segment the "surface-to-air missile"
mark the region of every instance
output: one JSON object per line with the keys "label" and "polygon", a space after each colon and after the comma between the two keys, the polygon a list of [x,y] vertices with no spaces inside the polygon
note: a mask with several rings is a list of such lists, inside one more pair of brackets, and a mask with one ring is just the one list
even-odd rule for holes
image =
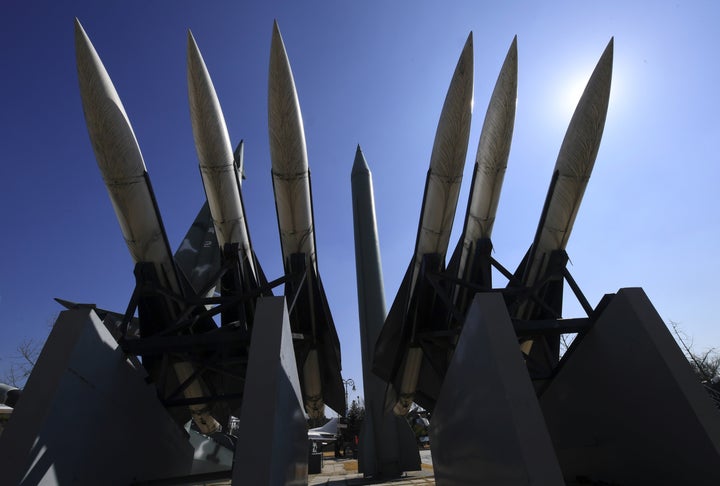
{"label": "surface-to-air missile", "polygon": [[437,330],[447,322],[442,316],[442,306],[437,305],[438,297],[428,276],[444,271],[446,255],[457,204],[469,139],[473,96],[473,42],[471,33],[468,37],[457,64],[445,99],[437,129],[428,170],[414,253],[376,344],[373,372],[391,384],[387,398],[398,416],[406,414],[415,399],[421,406],[438,393],[440,379],[429,364],[420,343],[421,334]]}
{"label": "surface-to-air missile", "polygon": [[319,274],[317,262],[310,177],[303,122],[291,67],[278,26],[275,21],[272,36],[269,71],[268,117],[273,186],[285,273],[299,277],[286,282],[285,288],[290,314],[290,324],[295,337],[295,352],[306,410],[311,418],[322,416],[325,403],[338,413],[345,411],[345,400],[342,380],[339,341]]}
{"label": "surface-to-air missile", "polygon": [[[218,243],[221,250],[223,263],[232,267],[221,279],[221,295],[250,295],[267,282],[252,248],[244,209],[241,187],[243,142],[233,154],[223,113],[213,84],[206,66],[192,33],[188,32],[187,69],[188,93],[192,126],[202,179]],[[246,327],[253,324],[255,298],[240,301],[222,312],[222,324],[226,325],[238,321]]]}
{"label": "surface-to-air missile", "polygon": [[[105,68],[80,23],[75,19],[75,45],[81,98],[90,138],[100,170],[128,248],[135,265],[135,275],[139,288],[148,284],[166,291],[139,297],[138,308],[141,338],[161,331],[185,310],[171,295],[182,296],[186,291],[178,275],[144,161],[132,128],[120,99]],[[204,395],[204,384],[199,378],[195,378],[193,366],[188,362],[176,361],[171,364],[177,381],[188,384],[183,393],[186,398],[192,399]],[[190,410],[194,420],[202,432],[210,433],[218,429],[219,425],[204,405],[190,405]],[[158,378],[160,363],[156,357],[143,358],[143,364],[153,378]],[[212,328],[215,324],[210,319],[195,322],[195,330]]]}
{"label": "surface-to-air missile", "polygon": [[517,90],[517,36],[512,42],[502,66],[488,105],[477,149],[474,170],[462,232],[455,251],[448,265],[448,272],[462,282],[453,288],[452,302],[459,316],[451,317],[451,327],[461,327],[472,298],[478,287],[492,288],[490,258],[490,252],[492,248],[491,237],[503,181],[510,152],[516,108]]}
{"label": "surface-to-air missile", "polygon": [[[567,260],[565,249],[598,153],[608,109],[612,74],[613,54],[613,40],[611,39],[596,66],[576,107],[559,152],[534,240],[508,286],[529,290],[508,302],[511,317],[518,320],[528,320],[560,317],[562,312],[563,273]],[[559,336],[521,336],[521,348],[526,355],[531,376],[546,376],[559,359]]]}

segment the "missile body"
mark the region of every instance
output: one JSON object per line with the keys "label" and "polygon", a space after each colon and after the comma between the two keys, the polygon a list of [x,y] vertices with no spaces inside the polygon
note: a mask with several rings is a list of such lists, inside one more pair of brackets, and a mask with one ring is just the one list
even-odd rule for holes
{"label": "missile body", "polygon": [[405,415],[412,403],[417,389],[423,391],[416,401],[424,407],[432,402],[439,388],[439,379],[431,373],[434,367],[424,361],[443,358],[424,356],[418,340],[418,333],[435,329],[444,318],[434,315],[436,294],[423,274],[442,272],[445,268],[445,259],[456,208],[468,144],[473,96],[473,53],[471,33],[468,37],[458,62],[444,103],[435,137],[426,183],[414,254],[376,345],[374,365],[374,372],[395,386],[390,395],[400,393],[397,397],[388,397],[395,402],[394,410],[397,415]]}
{"label": "missile body", "polygon": [[[219,246],[225,259],[238,259],[237,276],[228,274],[222,279],[221,293],[225,295],[248,292],[257,288],[265,278],[259,275],[259,267],[251,245],[241,192],[243,142],[233,154],[223,113],[207,68],[193,36],[188,32],[187,70],[188,92],[193,133],[203,182]],[[223,325],[240,320],[252,325],[254,313],[254,301],[240,303],[240,308],[227,311],[222,314]]]}
{"label": "missile body", "polygon": [[220,248],[224,248],[226,243],[237,243],[241,252],[248,256],[251,252],[250,243],[243,204],[241,196],[239,171],[234,162],[234,157],[221,107],[208,71],[194,38],[189,31],[188,36],[188,60],[187,73],[191,120],[194,138],[200,165],[200,169]]}
{"label": "missile body", "polygon": [[[107,72],[84,30],[76,18],[75,23],[75,43],[80,91],[84,112],[93,149],[125,240],[136,267],[136,279],[152,279],[155,284],[179,295],[183,294],[166,235],[141,152],[124,108]],[[140,334],[145,336],[161,330],[168,320],[177,317],[181,311],[177,303],[168,298],[161,296],[139,304]],[[203,406],[191,406],[190,411],[196,423],[204,433],[211,433],[220,426]],[[193,374],[193,367],[187,362],[174,362],[173,368],[179,382],[189,380]],[[203,396],[203,384],[195,378],[183,392],[188,399]],[[153,361],[148,359],[143,363],[151,375],[155,375]],[[153,275],[148,275],[145,265],[151,265]]]}
{"label": "missile body", "polygon": [[344,392],[341,375],[339,342],[317,267],[309,168],[302,117],[291,67],[277,23],[274,23],[269,72],[268,115],[272,176],[282,254],[286,274],[304,274],[305,278],[299,284],[287,283],[285,293],[289,296],[297,295],[296,303],[290,314],[291,326],[294,333],[304,335],[303,340],[294,344],[307,413],[312,417],[321,417],[325,402],[337,412],[345,411]]}
{"label": "missile body", "polygon": [[[535,295],[534,300],[523,296],[508,302],[511,317],[523,320],[561,317],[563,282],[561,274],[566,264],[567,256],[564,252],[589,179],[597,156],[607,113],[611,85],[613,52],[613,40],[611,40],[597,64],[576,108],[561,146],[536,235],[531,246],[515,274],[515,282],[510,282],[509,287],[525,287]],[[527,357],[528,368],[532,377],[548,376],[559,360],[560,336],[520,336],[521,348]]]}
{"label": "missile body", "polygon": [[[459,280],[491,288],[491,279],[489,258],[484,266],[479,261],[481,252],[486,251],[488,256],[491,248],[490,240],[510,150],[516,109],[517,91],[517,38],[515,36],[507,53],[490,99],[478,145],[473,176],[464,223],[463,231],[448,268]],[[461,315],[465,315],[474,291],[457,285],[453,298]]]}
{"label": "missile body", "polygon": [[107,189],[129,252],[134,262],[152,262],[161,284],[179,294],[180,288],[172,258],[171,252],[141,152],[124,108],[108,74],[80,23],[75,21],[75,42],[80,90],[86,122],[97,162]]}
{"label": "missile body", "polygon": [[372,373],[372,366],[375,343],[382,328],[386,315],[385,295],[375,213],[374,197],[371,172],[358,145],[351,177],[358,300],[365,409],[365,417],[360,434],[358,463],[360,472],[367,477],[380,475],[388,477],[399,476],[402,471],[420,469],[420,460],[415,436],[404,418],[395,416],[384,408],[384,401],[386,385],[381,379]]}
{"label": "missile body", "polygon": [[[549,256],[553,251],[565,249],[597,156],[605,123],[609,100],[612,74],[613,52],[613,43],[611,39],[597,64],[575,110],[559,152],[553,173],[555,182],[551,187],[535,240],[529,253],[525,268],[516,274],[526,286],[532,286],[545,276],[549,260]],[[517,313],[516,317],[526,319],[533,318],[532,306],[529,302]]]}

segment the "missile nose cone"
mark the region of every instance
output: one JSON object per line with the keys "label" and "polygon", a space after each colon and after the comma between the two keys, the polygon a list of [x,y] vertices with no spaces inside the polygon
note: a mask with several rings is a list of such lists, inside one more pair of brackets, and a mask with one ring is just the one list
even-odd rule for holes
{"label": "missile nose cone", "polygon": [[271,43],[271,68],[272,70],[273,60],[277,63],[281,63],[285,62],[289,64],[289,60],[287,56],[286,50],[282,36],[276,19],[275,21],[274,19],[272,36]]}
{"label": "missile nose cone", "polygon": [[277,20],[278,19],[274,19],[273,22],[273,36],[280,36],[280,32],[279,27]]}
{"label": "missile nose cone", "polygon": [[[584,176],[589,177],[598,150],[604,127],[609,101],[612,74],[613,54],[613,38],[611,38],[596,66],[583,92],[570,122],[556,165],[556,170],[566,158],[584,160],[585,165]],[[585,147],[590,149],[587,154],[580,153],[578,148],[573,147]]]}
{"label": "missile nose cone", "polygon": [[584,93],[578,106],[580,106],[584,97],[588,94],[592,94],[593,91],[598,91],[603,95],[609,96],[612,73],[614,42],[614,38],[611,38],[599,60],[592,74]]}
{"label": "missile nose cone", "polygon": [[515,62],[517,63],[517,35],[515,35],[509,49],[508,56],[516,60]]}
{"label": "missile nose cone", "polygon": [[354,161],[351,173],[351,178],[358,174],[369,174],[370,172],[368,165],[366,161],[363,153],[359,144],[358,144]]}
{"label": "missile nose cone", "polygon": [[301,173],[308,170],[308,163],[303,121],[293,75],[286,49],[276,20],[273,27],[269,68],[268,93],[268,120],[270,140],[271,159],[273,170],[279,173]]}
{"label": "missile nose cone", "polygon": [[468,37],[457,63],[443,106],[437,128],[431,158],[431,168],[433,172],[443,177],[456,177],[458,171],[461,176],[468,144],[473,100],[473,45],[471,32]]}
{"label": "missile nose cone", "polygon": [[76,60],[80,92],[86,122],[97,161],[105,180],[110,181],[144,173],[145,165],[138,144],[122,103],[108,74],[89,38],[79,21],[75,18],[75,38]]}
{"label": "missile nose cone", "polygon": [[233,155],[225,121],[216,92],[205,63],[193,36],[189,30],[188,35],[187,70],[189,107],[194,139],[198,156],[201,166],[223,166],[233,162]]}
{"label": "missile nose cone", "polygon": [[460,57],[457,64],[454,78],[459,75],[464,76],[469,75],[472,85],[473,67],[473,34],[471,30],[468,36],[465,43]]}

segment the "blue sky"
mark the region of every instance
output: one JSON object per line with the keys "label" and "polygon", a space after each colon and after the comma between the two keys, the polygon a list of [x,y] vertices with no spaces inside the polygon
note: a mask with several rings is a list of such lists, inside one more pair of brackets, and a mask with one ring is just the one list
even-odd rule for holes
{"label": "blue sky", "polygon": [[[45,337],[51,317],[60,310],[53,296],[123,310],[133,289],[132,266],[92,152],[82,112],[75,66],[72,19],[77,15],[97,49],[119,93],[140,144],[172,247],[176,248],[204,198],[189,116],[186,79],[186,31],[191,28],[205,59],[223,108],[232,143],[245,139],[245,180],[243,190],[251,237],[268,278],[280,277],[282,265],[272,192],[267,127],[267,78],[272,21],[278,19],[292,65],[304,118],[313,189],[319,267],[341,340],[345,377],[361,380],[349,171],[359,142],[373,173],[387,302],[390,306],[413,252],[424,182],[438,118],[453,69],[469,31],[474,31],[475,103],[467,163],[451,247],[455,245],[463,219],[474,156],[488,100],[510,42],[518,34],[519,68],[518,105],[513,143],[493,235],[496,259],[514,270],[532,240],[557,154],[579,94],[610,37],[616,37],[612,94],[602,145],[568,247],[570,270],[592,304],[621,287],[642,286],[665,321],[678,321],[700,349],[720,345],[720,331],[716,315],[720,268],[717,244],[720,231],[717,142],[720,138],[717,50],[720,43],[717,2],[491,2],[360,1],[250,2],[225,1],[22,2],[10,0],[2,5],[0,100],[0,181],[0,221],[5,229],[0,244],[4,262],[0,282],[0,376],[21,339]],[[579,307],[568,297],[566,317],[581,316]]]}

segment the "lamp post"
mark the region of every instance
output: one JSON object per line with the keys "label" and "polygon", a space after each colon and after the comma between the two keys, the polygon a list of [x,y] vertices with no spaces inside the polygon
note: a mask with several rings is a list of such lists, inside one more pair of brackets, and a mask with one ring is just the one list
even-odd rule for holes
{"label": "lamp post", "polygon": [[343,380],[342,379],[345,390],[345,402],[346,406],[344,416],[347,417],[348,409],[348,386],[352,386],[352,391],[356,390],[355,384],[353,379],[349,378],[347,380]]}

